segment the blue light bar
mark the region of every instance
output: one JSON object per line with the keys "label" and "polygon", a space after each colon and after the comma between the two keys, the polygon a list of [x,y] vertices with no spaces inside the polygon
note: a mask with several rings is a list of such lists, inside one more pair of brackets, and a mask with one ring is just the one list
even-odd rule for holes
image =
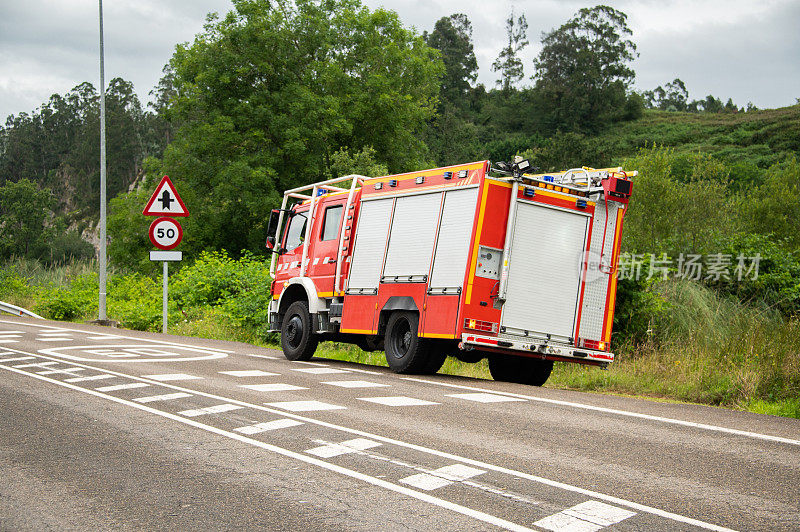
{"label": "blue light bar", "polygon": [[397,186],[397,181],[396,179],[392,179],[391,181],[390,179],[388,183],[390,187],[394,187]]}
{"label": "blue light bar", "polygon": [[444,179],[451,179],[453,175],[453,172],[451,171],[445,171],[443,175]]}

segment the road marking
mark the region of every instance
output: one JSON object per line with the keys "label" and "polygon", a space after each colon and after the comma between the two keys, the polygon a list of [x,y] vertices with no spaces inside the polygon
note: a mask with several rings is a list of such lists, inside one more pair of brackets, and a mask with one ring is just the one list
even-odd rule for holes
{"label": "road marking", "polygon": [[19,340],[10,339],[11,337],[7,338],[4,338],[0,339],[0,343],[8,344],[13,343],[19,343]]}
{"label": "road marking", "polygon": [[311,374],[328,374],[349,373],[348,371],[339,369],[324,367],[317,368],[292,368],[291,371],[301,372]]}
{"label": "road marking", "polygon": [[515,397],[533,401],[559,405],[600,412],[661,422],[712,431],[720,432],[764,440],[800,446],[800,440],[798,440],[718,426],[634,412],[565,401],[557,400],[506,392],[484,389],[480,388],[409,377],[401,377],[401,380],[405,380],[462,389],[498,394],[511,397]]}
{"label": "road marking", "polygon": [[84,371],[87,369],[85,368],[67,368],[65,369],[54,369],[42,371],[36,373],[40,375],[57,374],[62,374],[73,375],[77,372]]}
{"label": "road marking", "polygon": [[357,398],[360,400],[390,406],[412,406],[433,405],[440,404],[440,403],[403,396],[387,396],[383,397],[375,397]]}
{"label": "road marking", "polygon": [[426,491],[430,491],[453,484],[455,482],[460,482],[484,473],[487,471],[459,464],[448,465],[428,472],[416,474],[399,480],[399,482],[413,486]]}
{"label": "road marking", "polygon": [[451,397],[468,400],[483,403],[507,402],[512,401],[525,401],[525,399],[518,398],[499,395],[491,393],[465,393],[463,394],[447,394],[448,397]]}
{"label": "road marking", "polygon": [[[175,346],[179,347],[192,348],[196,349],[196,347],[191,345],[146,338],[141,338],[117,335],[103,335],[107,337],[112,336],[116,339],[122,339],[138,341],[165,346]],[[87,331],[76,329],[66,329],[68,328],[54,329],[47,326],[30,323],[32,324],[25,324],[30,327],[34,327],[42,329],[49,330],[68,332],[86,334]],[[209,347],[203,347],[202,349],[209,351],[215,351],[221,353],[228,354],[235,353],[233,351]],[[0,323],[4,323],[14,325],[18,325],[17,322],[6,320],[0,320]]]}
{"label": "road marking", "polygon": [[132,399],[135,401],[141,403],[157,402],[166,401],[182,398],[192,397],[192,394],[187,393],[183,392],[175,392],[177,393],[166,394],[153,396],[143,397]]}
{"label": "road marking", "polygon": [[195,417],[208,414],[222,413],[243,408],[242,406],[231,404],[222,404],[202,408],[186,410],[177,413],[187,417]]}
{"label": "road marking", "polygon": [[45,342],[67,342],[72,341],[75,339],[68,337],[39,337],[41,338],[36,338],[36,341]]}
{"label": "road marking", "polygon": [[7,359],[0,360],[0,363],[16,362],[17,361],[31,360],[35,358],[36,357],[30,356],[21,356],[23,357],[18,357]]}
{"label": "road marking", "polygon": [[244,356],[254,357],[259,358],[274,360],[278,360],[278,357],[265,355],[255,354],[245,354]]}
{"label": "road marking", "polygon": [[260,370],[234,370],[230,371],[219,371],[218,373],[232,376],[237,377],[247,377],[270,376],[276,376],[280,374],[276,373],[273,373]]}
{"label": "road marking", "polygon": [[89,376],[70,378],[71,379],[65,379],[65,382],[71,383],[76,382],[91,381],[98,380],[102,380],[116,377],[116,375],[104,374],[97,375]]}
{"label": "road marking", "polygon": [[[737,532],[732,529],[621,498],[504,467],[407,442],[307,417],[205,392],[190,389],[171,384],[159,384],[163,387],[192,393],[196,395],[218,400],[226,401],[273,414],[285,415],[306,423],[328,428],[402,447],[523,479],[559,489],[630,508],[659,517],[718,532]],[[114,396],[106,395],[44,376],[39,376],[6,366],[0,368],[108,399],[121,404],[126,404],[200,428],[203,424],[128,401]],[[75,364],[99,371],[105,371],[119,377],[135,379],[135,376],[82,364]],[[334,466],[325,462],[302,455],[298,455],[320,463],[321,467]],[[271,449],[272,445],[242,437],[258,446],[267,446]],[[228,432],[208,425],[210,430],[220,434]],[[275,446],[275,452],[282,455],[281,451],[298,454]],[[410,490],[411,494],[428,495]],[[15,353],[25,353],[19,350],[11,350]],[[401,486],[392,485],[398,488],[406,489]],[[42,358],[48,358],[43,355],[36,355]],[[234,437],[239,435],[231,433]],[[362,474],[354,471],[358,475]]]}
{"label": "road marking", "polygon": [[379,376],[384,374],[376,371],[372,371],[355,368],[348,368],[348,371],[355,372],[357,372],[372,375],[377,375]]}
{"label": "road marking", "polygon": [[388,387],[391,385],[377,383],[361,380],[351,380],[349,381],[334,381],[322,382],[326,384],[346,388],[360,388],[383,387]]}
{"label": "road marking", "polygon": [[533,524],[537,526],[553,532],[566,532],[579,531],[594,532],[622,521],[635,515],[637,513],[596,501],[586,501],[553,515],[543,518]]}
{"label": "road marking", "polygon": [[239,385],[239,387],[253,390],[263,392],[288,391],[301,390],[305,390],[309,388],[283,383],[267,383],[264,384]]}
{"label": "road marking", "polygon": [[264,422],[252,425],[240,427],[232,430],[241,433],[250,435],[268,431],[302,425],[304,423],[291,419],[285,418],[268,422]]}
{"label": "road marking", "polygon": [[116,391],[121,390],[141,388],[150,386],[149,384],[140,382],[134,382],[136,383],[131,383],[95,388],[96,391],[103,392]]}
{"label": "road marking", "polygon": [[330,410],[345,409],[346,407],[326,403],[319,401],[311,400],[309,401],[287,401],[281,402],[265,403],[266,405],[286,410],[298,412],[313,411]]}
{"label": "road marking", "polygon": [[2,330],[4,331],[0,331],[0,336],[13,335],[24,335],[26,331],[6,330]]}
{"label": "road marking", "polygon": [[44,376],[39,376],[4,366],[4,369],[12,371],[103,398],[117,403],[139,409],[158,416],[182,423],[256,447],[346,476],[449,510],[498,527],[520,532],[534,532],[533,529],[520,525],[492,515],[392,483],[387,481],[309,456],[286,449],[219,428],[117,397],[100,393]]}
{"label": "road marking", "polygon": [[17,365],[13,367],[19,369],[25,368],[34,367],[46,367],[56,365],[59,363],[57,362],[43,362],[39,363],[32,363]]}
{"label": "road marking", "polygon": [[122,339],[125,337],[114,335],[99,335],[95,336],[87,336],[87,339],[94,340],[107,340]]}
{"label": "road marking", "polygon": [[315,366],[324,367],[328,365],[328,364],[321,363],[317,362],[301,361],[291,361],[297,364],[302,364]]}
{"label": "road marking", "polygon": [[190,380],[201,379],[204,377],[195,376],[187,374],[157,374],[155,375],[144,375],[141,377],[155,380],[161,382],[171,381]]}
{"label": "road marking", "polygon": [[363,438],[358,438],[338,443],[328,443],[322,446],[306,450],[305,452],[323,458],[329,458],[333,457],[365,450],[380,446],[381,444],[377,442]]}

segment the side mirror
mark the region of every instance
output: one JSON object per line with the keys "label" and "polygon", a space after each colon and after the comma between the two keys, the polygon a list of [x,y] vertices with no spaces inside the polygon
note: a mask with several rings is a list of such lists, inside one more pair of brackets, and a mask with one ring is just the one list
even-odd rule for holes
{"label": "side mirror", "polygon": [[273,236],[268,236],[266,240],[266,248],[272,252],[277,251],[273,248],[275,248],[275,237]]}

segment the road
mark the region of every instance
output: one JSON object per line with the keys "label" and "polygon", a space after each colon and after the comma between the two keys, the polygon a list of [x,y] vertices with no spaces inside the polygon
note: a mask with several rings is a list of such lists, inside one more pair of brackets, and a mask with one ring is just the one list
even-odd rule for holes
{"label": "road", "polygon": [[309,362],[288,362],[279,352],[243,344],[0,316],[0,530],[282,529],[287,530],[549,530],[553,531],[658,530],[800,530],[800,421],[701,406],[656,402],[439,375],[420,377],[395,375],[387,369],[316,358]]}

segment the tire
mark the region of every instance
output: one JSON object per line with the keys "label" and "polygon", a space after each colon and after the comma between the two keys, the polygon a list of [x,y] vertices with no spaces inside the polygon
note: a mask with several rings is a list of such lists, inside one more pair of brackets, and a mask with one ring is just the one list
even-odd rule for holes
{"label": "tire", "polygon": [[547,360],[528,358],[510,355],[494,355],[489,358],[489,370],[494,380],[537,386],[541,386],[546,382],[549,377],[553,367],[553,361]]}
{"label": "tire", "polygon": [[312,331],[312,322],[307,303],[303,301],[296,301],[288,307],[281,325],[281,346],[286,358],[293,361],[299,360],[303,361],[308,360],[312,357],[317,347],[319,339]]}
{"label": "tire", "polygon": [[406,311],[392,313],[387,324],[384,343],[386,360],[391,370],[397,373],[414,374],[422,373],[427,369],[431,369],[435,364],[430,365],[429,344],[423,339],[418,336],[419,315],[415,313]]}

